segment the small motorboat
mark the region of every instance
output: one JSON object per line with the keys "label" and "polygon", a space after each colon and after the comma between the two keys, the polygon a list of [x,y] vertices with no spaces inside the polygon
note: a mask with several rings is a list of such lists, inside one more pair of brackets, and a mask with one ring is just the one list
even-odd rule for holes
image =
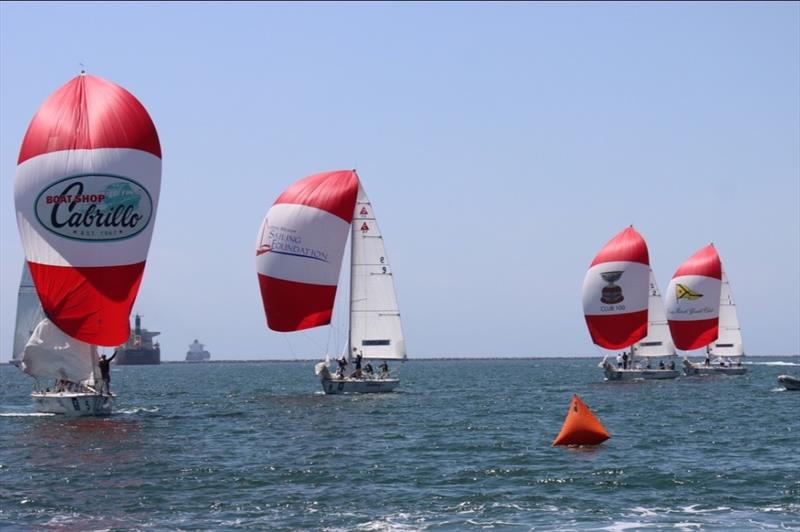
{"label": "small motorboat", "polygon": [[794,376],[788,375],[780,375],[777,379],[779,383],[787,390],[800,390],[800,378]]}

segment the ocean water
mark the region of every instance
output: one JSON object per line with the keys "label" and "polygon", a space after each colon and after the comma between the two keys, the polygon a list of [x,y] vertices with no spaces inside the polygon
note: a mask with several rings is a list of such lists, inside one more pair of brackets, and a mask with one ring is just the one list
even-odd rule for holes
{"label": "ocean water", "polygon": [[[0,529],[45,530],[165,529],[208,530],[276,529],[299,530],[601,530],[654,529],[705,530],[800,529],[800,392],[781,391],[775,379],[780,373],[800,373],[799,358],[751,358],[745,377],[687,378],[662,382],[605,383],[594,359],[410,361],[401,367],[401,392],[387,395],[323,396],[311,362],[183,364],[113,368],[112,384],[119,397],[113,417],[80,419],[35,415],[29,400],[30,380],[13,366],[0,366]],[[604,445],[589,449],[552,448],[551,442],[560,429],[573,393],[578,393],[613,435]]]}

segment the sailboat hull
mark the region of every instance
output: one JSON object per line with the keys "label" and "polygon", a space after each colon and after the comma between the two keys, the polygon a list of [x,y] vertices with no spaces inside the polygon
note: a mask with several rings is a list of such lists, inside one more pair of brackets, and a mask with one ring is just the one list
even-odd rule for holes
{"label": "sailboat hull", "polygon": [[800,390],[800,378],[794,377],[790,375],[780,375],[777,379],[779,383],[783,386],[788,390]]}
{"label": "sailboat hull", "polygon": [[103,416],[112,414],[113,396],[87,393],[61,392],[35,392],[31,394],[37,412],[46,413],[61,414],[72,417],[89,416]]}
{"label": "sailboat hull", "polygon": [[392,392],[399,384],[399,379],[355,379],[347,378],[342,380],[336,379],[321,379],[322,387],[325,394],[352,394],[375,393],[385,393]]}
{"label": "sailboat hull", "polygon": [[679,376],[679,371],[667,369],[628,369],[604,368],[605,378],[609,381],[653,380],[659,380],[674,379]]}
{"label": "sailboat hull", "polygon": [[733,376],[738,375],[743,375],[747,373],[747,368],[740,366],[729,367],[725,366],[697,364],[684,360],[683,365],[684,373],[688,376],[702,376],[725,375],[729,375]]}
{"label": "sailboat hull", "polygon": [[679,371],[675,369],[622,369],[614,366],[604,358],[600,365],[603,368],[606,380],[611,381],[653,380],[659,380],[674,379],[679,376]]}

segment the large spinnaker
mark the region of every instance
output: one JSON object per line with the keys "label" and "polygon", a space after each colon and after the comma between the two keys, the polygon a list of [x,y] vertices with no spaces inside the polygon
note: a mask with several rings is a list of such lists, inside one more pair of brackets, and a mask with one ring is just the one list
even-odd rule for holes
{"label": "large spinnaker", "polygon": [[129,317],[142,278],[155,220],[161,180],[161,151],[156,129],[146,110],[136,98],[120,86],[94,76],[82,74],[60,88],[45,101],[31,121],[20,150],[15,183],[15,201],[19,231],[32,277],[45,314],[65,334],[87,344],[116,346],[129,338]]}
{"label": "large spinnaker", "polygon": [[362,186],[359,186],[358,197],[353,217],[351,246],[352,253],[351,272],[350,337],[352,356],[362,354],[365,359],[398,360],[406,360],[406,350],[393,276],[383,237],[374,214],[373,207]]}
{"label": "large spinnaker", "polygon": [[719,256],[713,245],[707,245],[684,262],[674,274],[666,293],[666,309],[669,326],[676,348],[687,351],[704,347],[718,338],[718,331],[721,285],[721,274],[722,268]]}
{"label": "large spinnaker", "polygon": [[592,261],[583,283],[583,306],[586,322],[593,342],[599,346],[608,349],[621,349],[629,347],[646,336],[648,316],[648,291],[650,275],[649,260],[647,245],[641,235],[630,226],[619,233],[606,244]]}
{"label": "large spinnaker", "polygon": [[289,332],[330,324],[343,255],[356,201],[359,185],[356,173],[351,170],[320,173],[301,179],[283,192],[271,207],[261,225],[256,248],[256,268],[268,327],[274,331]]}

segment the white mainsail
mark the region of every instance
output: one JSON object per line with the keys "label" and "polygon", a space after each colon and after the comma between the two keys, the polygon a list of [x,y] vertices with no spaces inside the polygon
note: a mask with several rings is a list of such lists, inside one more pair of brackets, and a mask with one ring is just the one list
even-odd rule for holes
{"label": "white mainsail", "polygon": [[45,316],[33,283],[27,261],[24,261],[19,288],[17,304],[17,308],[13,350],[12,355],[12,360],[17,361],[21,361],[25,347],[33,332],[36,327],[42,320]]}
{"label": "white mainsail", "polygon": [[651,268],[649,275],[648,318],[648,329],[647,336],[633,346],[633,356],[638,357],[662,357],[675,356],[676,352],[671,336],[667,320],[663,301]]}
{"label": "white mainsail", "polygon": [[371,203],[360,183],[351,230],[350,338],[351,356],[362,354],[364,359],[406,360],[406,350],[392,272],[381,233]]}
{"label": "white mainsail", "polygon": [[68,336],[46,317],[36,327],[23,352],[21,368],[28,374],[38,379],[62,379],[74,382],[94,382],[94,375],[97,365],[97,351],[96,347]]}
{"label": "white mainsail", "polygon": [[712,356],[719,357],[740,357],[745,355],[743,348],[742,337],[735,304],[732,295],[730,284],[723,269],[720,297],[719,324],[719,334],[717,340],[709,345],[709,352]]}

